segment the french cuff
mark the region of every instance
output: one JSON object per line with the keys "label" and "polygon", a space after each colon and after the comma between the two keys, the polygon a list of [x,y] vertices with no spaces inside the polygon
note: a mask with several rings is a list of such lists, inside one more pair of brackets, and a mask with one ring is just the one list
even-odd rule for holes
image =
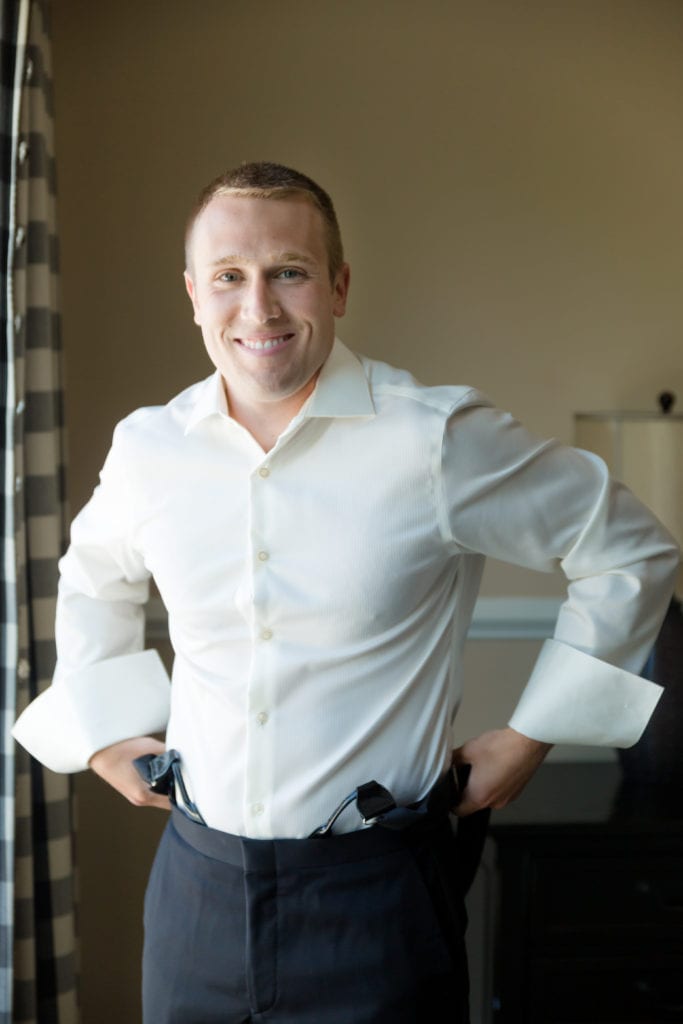
{"label": "french cuff", "polygon": [[81,669],[49,688],[32,702],[19,717],[12,731],[14,738],[40,762],[55,772],[68,773],[86,769],[90,758],[95,752],[118,741],[160,731],[165,729],[170,711],[170,680],[156,650],[147,650],[101,661]]}
{"label": "french cuff", "polygon": [[662,687],[551,638],[545,642],[527,685],[509,723],[513,729],[531,738],[547,743],[626,747],[632,746],[640,737],[662,693]]}

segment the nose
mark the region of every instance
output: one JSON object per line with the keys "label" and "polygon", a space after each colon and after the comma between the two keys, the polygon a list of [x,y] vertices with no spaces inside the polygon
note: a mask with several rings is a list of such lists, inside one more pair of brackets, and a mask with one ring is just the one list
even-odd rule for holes
{"label": "nose", "polygon": [[268,279],[259,275],[254,277],[247,284],[243,296],[243,305],[242,312],[245,319],[255,323],[264,324],[280,316],[281,310]]}

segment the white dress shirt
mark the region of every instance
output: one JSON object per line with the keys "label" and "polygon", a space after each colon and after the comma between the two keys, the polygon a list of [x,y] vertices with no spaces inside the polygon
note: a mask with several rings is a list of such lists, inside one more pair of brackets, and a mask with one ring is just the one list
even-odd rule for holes
{"label": "white dress shirt", "polygon": [[[537,438],[471,388],[421,386],[408,373],[355,355],[337,341],[310,398],[267,455],[248,432],[230,418],[218,373],[183,392],[165,406],[140,409],[118,424],[99,486],[72,526],[71,546],[62,561],[57,620],[58,666],[52,686],[25,711],[14,734],[39,759],[58,772],[84,769],[92,753],[118,740],[167,728],[167,745],[180,751],[190,789],[209,826],[250,837],[307,836],[355,786],[375,778],[404,803],[426,794],[450,761],[452,724],[462,694],[461,657],[486,555],[546,572],[560,564],[570,583],[553,640],[547,642],[510,724],[523,734],[552,743],[630,745],[639,737],[659,697],[659,687],[637,677],[664,615],[678,561],[675,543],[628,491],[611,481],[598,457]],[[171,688],[156,653],[144,650],[144,607],[152,574],[166,606],[175,658]],[[343,827],[358,827],[354,810]]]}

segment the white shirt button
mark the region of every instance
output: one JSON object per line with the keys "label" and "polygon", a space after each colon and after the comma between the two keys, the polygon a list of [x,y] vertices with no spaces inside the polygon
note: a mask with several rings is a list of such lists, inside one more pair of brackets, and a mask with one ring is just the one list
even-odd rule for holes
{"label": "white shirt button", "polygon": [[17,673],[20,679],[25,680],[29,678],[30,674],[30,665],[29,661],[25,658],[21,658],[18,663],[17,668]]}
{"label": "white shirt button", "polygon": [[260,712],[256,717],[258,724],[262,726],[268,722],[269,717],[267,712]]}
{"label": "white shirt button", "polygon": [[262,562],[266,562],[269,558],[269,556],[268,552],[262,550],[258,552],[258,560]]}
{"label": "white shirt button", "polygon": [[256,816],[262,815],[264,811],[264,807],[262,803],[258,802],[253,804],[251,810],[253,815]]}
{"label": "white shirt button", "polygon": [[270,471],[268,467],[266,466],[262,466],[258,471],[260,476],[265,479],[266,478],[270,475]]}
{"label": "white shirt button", "polygon": [[20,415],[24,412],[25,408],[25,399],[20,399],[16,406],[16,415]]}
{"label": "white shirt button", "polygon": [[267,628],[261,629],[260,635],[261,639],[265,641],[272,639],[273,635],[272,629]]}
{"label": "white shirt button", "polygon": [[20,314],[16,314],[14,318],[14,325],[15,333],[19,333],[21,330],[23,322],[23,318]]}
{"label": "white shirt button", "polygon": [[28,142],[24,138],[19,142],[18,149],[18,158],[20,163],[23,164],[27,157],[29,150]]}
{"label": "white shirt button", "polygon": [[23,244],[25,240],[26,236],[26,232],[24,226],[19,226],[16,231],[15,238],[15,248],[20,248]]}
{"label": "white shirt button", "polygon": [[16,476],[15,481],[15,489],[17,493],[21,491],[22,489],[23,484],[23,480],[21,476]]}

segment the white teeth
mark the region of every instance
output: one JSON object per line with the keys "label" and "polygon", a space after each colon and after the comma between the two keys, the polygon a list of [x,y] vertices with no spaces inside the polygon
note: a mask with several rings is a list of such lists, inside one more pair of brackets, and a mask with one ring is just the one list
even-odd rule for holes
{"label": "white teeth", "polygon": [[270,339],[264,341],[256,340],[241,339],[242,344],[246,347],[253,350],[258,350],[269,349],[281,343],[286,340],[286,336],[281,336],[281,337]]}

